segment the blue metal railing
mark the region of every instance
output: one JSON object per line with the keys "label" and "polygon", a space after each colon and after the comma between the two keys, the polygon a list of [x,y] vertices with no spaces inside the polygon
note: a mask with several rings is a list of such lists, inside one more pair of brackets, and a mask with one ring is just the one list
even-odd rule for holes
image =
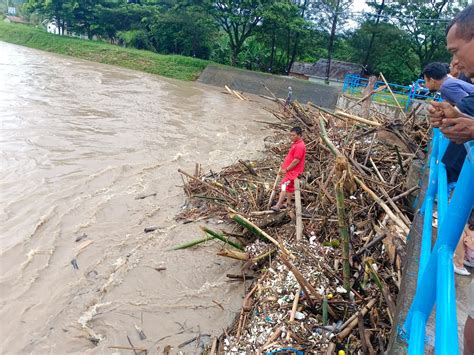
{"label": "blue metal railing", "polygon": [[[424,80],[419,79],[411,85],[407,86],[389,83],[390,88],[395,95],[397,95],[397,99],[401,106],[404,106],[405,110],[408,110],[415,99],[422,100],[430,100],[434,99],[434,96],[430,96],[428,89],[423,87]],[[362,90],[368,85],[368,79],[356,74],[347,74],[345,77],[342,91],[351,95],[361,94]],[[387,88],[373,94],[373,98],[379,98],[379,101],[386,102],[392,102],[393,98]],[[376,89],[386,84],[382,81],[376,81],[374,87]]]}
{"label": "blue metal railing", "polygon": [[[433,134],[431,154],[429,160],[429,181],[424,201],[421,210],[424,219],[421,246],[417,288],[415,295],[404,325],[404,330],[408,336],[408,355],[419,355],[424,354],[426,324],[436,302],[435,354],[448,355],[459,355],[459,350],[457,329],[455,283],[453,261],[453,254],[469,216],[474,206],[474,140],[464,144],[468,154],[450,201],[448,201],[448,186],[445,166],[441,161],[449,141],[440,133],[439,129],[434,129]],[[436,241],[432,249],[432,228],[433,206],[437,197],[438,228]]]}

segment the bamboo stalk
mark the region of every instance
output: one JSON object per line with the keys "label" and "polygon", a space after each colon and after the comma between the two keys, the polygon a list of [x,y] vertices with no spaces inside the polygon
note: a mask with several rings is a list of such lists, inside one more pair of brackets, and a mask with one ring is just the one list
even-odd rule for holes
{"label": "bamboo stalk", "polygon": [[217,193],[221,195],[230,200],[236,204],[239,202],[234,198],[228,195],[222,191],[206,182],[199,179],[185,172],[180,169],[177,171],[189,178],[200,183],[205,186]]}
{"label": "bamboo stalk", "polygon": [[355,176],[353,177],[357,184],[371,196],[373,200],[381,206],[387,214],[403,231],[407,236],[409,232],[409,229],[403,221],[393,213],[389,207],[384,203],[382,199],[376,195],[373,191],[364,184],[358,177]]}
{"label": "bamboo stalk", "polygon": [[323,325],[326,326],[328,321],[328,301],[326,296],[324,296],[322,306],[322,315]]}
{"label": "bamboo stalk", "polygon": [[396,307],[390,295],[390,293],[386,286],[383,284],[380,278],[375,270],[372,266],[373,261],[369,259],[365,262],[371,274],[372,278],[376,284],[380,291],[384,297],[388,306],[389,313],[390,317],[389,317],[392,322],[396,311]]}
{"label": "bamboo stalk", "polygon": [[363,165],[366,166],[372,150],[375,140],[377,133],[375,132],[372,137],[370,145],[365,158],[364,161]]}
{"label": "bamboo stalk", "polygon": [[273,210],[267,210],[263,211],[254,211],[250,212],[250,215],[255,216],[260,216],[267,215],[276,214],[277,212]]}
{"label": "bamboo stalk", "polygon": [[240,215],[235,213],[231,213],[229,217],[233,220],[253,233],[260,237],[262,237],[268,240],[277,246],[284,253],[288,255],[290,255],[290,254],[286,249],[283,244],[279,242],[273,238],[253,223],[244,217]]}
{"label": "bamboo stalk", "polygon": [[382,126],[382,124],[378,122],[373,121],[368,119],[363,118],[355,115],[349,114],[340,110],[336,110],[335,113],[347,119],[351,120],[368,125],[376,127],[378,127]]}
{"label": "bamboo stalk", "polygon": [[402,158],[400,154],[400,152],[398,146],[395,146],[395,150],[397,155],[397,160],[400,167],[400,171],[402,175],[405,175],[405,171],[403,165]]}
{"label": "bamboo stalk", "polygon": [[364,307],[352,316],[341,326],[341,330],[337,336],[336,337],[339,342],[341,342],[351,333],[355,326],[357,326],[358,322],[358,319],[359,313],[362,317],[366,315],[368,311],[372,308],[376,301],[376,299],[371,299]]}
{"label": "bamboo stalk", "polygon": [[346,215],[344,201],[344,185],[345,171],[342,178],[337,182],[335,187],[336,193],[336,199],[338,219],[339,233],[341,238],[342,244],[343,273],[344,287],[346,290],[348,296],[351,289],[350,282],[350,274],[349,251],[349,232],[348,228]]}
{"label": "bamboo stalk", "polygon": [[387,84],[387,88],[391,94],[393,98],[394,99],[396,104],[400,110],[403,115],[405,119],[405,122],[408,122],[408,119],[404,111],[398,101],[396,97],[391,89],[382,72],[381,71],[380,75],[385,84],[386,86]]}
{"label": "bamboo stalk", "polygon": [[218,232],[212,230],[204,226],[201,226],[201,229],[206,233],[210,235],[214,238],[218,239],[225,243],[230,245],[235,248],[239,250],[244,251],[244,248],[239,244],[231,241],[222,234]]}
{"label": "bamboo stalk", "polygon": [[392,207],[396,213],[398,213],[403,222],[408,225],[411,223],[407,216],[403,213],[393,201],[390,197],[388,193],[386,191],[382,186],[380,186],[380,190],[385,197],[388,202]]}
{"label": "bamboo stalk", "polygon": [[294,181],[295,187],[295,197],[296,219],[296,240],[299,241],[302,239],[303,231],[302,212],[301,199],[300,182],[298,178],[297,177]]}
{"label": "bamboo stalk", "polygon": [[249,255],[246,253],[240,251],[227,249],[224,249],[217,253],[218,256],[222,256],[227,257],[238,260],[242,261],[246,261],[249,260]]}
{"label": "bamboo stalk", "polygon": [[276,192],[276,188],[279,178],[279,174],[281,170],[281,166],[280,166],[277,174],[273,185],[272,190],[269,201],[267,205],[267,209],[268,211],[271,207],[271,204],[275,196]]}
{"label": "bamboo stalk", "polygon": [[392,201],[395,202],[421,188],[418,186],[414,186],[408,190],[392,198]]}
{"label": "bamboo stalk", "polygon": [[370,157],[369,159],[371,163],[371,164],[375,171],[378,177],[381,181],[381,182],[386,183],[385,179],[384,179],[376,165],[372,158]]}
{"label": "bamboo stalk", "polygon": [[[290,323],[294,322],[298,304],[300,296],[301,290],[301,288],[300,285],[295,293],[291,311],[290,315],[290,319],[289,321]],[[286,340],[289,341],[291,337],[291,332],[288,328],[288,334],[287,332]]]}
{"label": "bamboo stalk", "polygon": [[169,250],[175,250],[186,249],[191,247],[205,242],[213,239],[215,238],[211,236],[207,236],[207,237],[194,240],[193,241],[177,245]]}
{"label": "bamboo stalk", "polygon": [[320,131],[320,135],[323,140],[328,147],[334,155],[338,156],[342,155],[337,148],[329,138],[325,127],[325,123],[322,115],[320,113],[319,123]]}

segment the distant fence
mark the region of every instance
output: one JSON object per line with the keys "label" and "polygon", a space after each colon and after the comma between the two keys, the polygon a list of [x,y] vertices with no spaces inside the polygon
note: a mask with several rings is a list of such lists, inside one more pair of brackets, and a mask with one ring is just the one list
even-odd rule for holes
{"label": "distant fence", "polygon": [[[430,100],[437,99],[437,97],[430,94],[429,90],[423,86],[424,80],[419,79],[411,85],[406,86],[397,84],[388,83],[397,100],[402,107],[406,110],[409,110],[414,100]],[[368,85],[369,80],[357,74],[349,74],[345,76],[342,92],[353,96],[362,95],[362,92]],[[375,93],[374,93],[372,97],[374,101],[389,103],[393,104],[395,103],[391,94],[388,89],[384,89]],[[374,90],[385,85],[385,82],[381,81],[375,81]]]}

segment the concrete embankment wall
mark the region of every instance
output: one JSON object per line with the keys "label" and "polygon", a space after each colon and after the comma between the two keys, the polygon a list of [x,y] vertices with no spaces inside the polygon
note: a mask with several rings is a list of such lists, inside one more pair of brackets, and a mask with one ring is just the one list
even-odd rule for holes
{"label": "concrete embankment wall", "polygon": [[264,85],[270,89],[277,97],[286,98],[288,93],[288,87],[291,86],[293,91],[293,99],[303,103],[310,101],[317,105],[327,108],[333,109],[335,108],[340,89],[338,88],[290,77],[279,76],[238,69],[223,67],[216,65],[208,65],[199,77],[198,82],[221,87],[228,86],[234,90],[260,95],[270,96],[269,92],[265,89]]}

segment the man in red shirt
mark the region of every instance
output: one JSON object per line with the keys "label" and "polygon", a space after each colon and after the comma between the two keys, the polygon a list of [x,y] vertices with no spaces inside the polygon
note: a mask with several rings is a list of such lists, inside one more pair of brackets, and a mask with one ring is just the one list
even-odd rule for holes
{"label": "man in red shirt", "polygon": [[291,203],[292,196],[295,190],[294,181],[304,170],[305,163],[306,147],[302,137],[302,131],[300,127],[293,127],[290,132],[290,137],[293,142],[287,155],[283,163],[279,174],[284,177],[280,183],[281,190],[279,199],[276,205],[272,207],[272,210],[277,211],[284,207],[283,203],[286,197],[288,207]]}

